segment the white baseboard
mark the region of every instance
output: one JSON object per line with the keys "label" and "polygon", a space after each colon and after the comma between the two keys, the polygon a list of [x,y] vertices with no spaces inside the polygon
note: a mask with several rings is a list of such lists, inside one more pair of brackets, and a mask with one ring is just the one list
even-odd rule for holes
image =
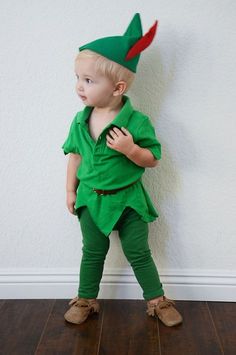
{"label": "white baseboard", "polygon": [[[69,299],[77,295],[78,283],[79,275],[78,270],[70,268],[59,268],[55,269],[43,268],[34,269],[29,268],[21,269],[12,269],[6,268],[0,270],[0,299]],[[236,272],[229,271],[209,270],[191,270],[181,269],[163,270],[159,269],[159,274],[167,297],[177,300],[210,301],[215,301],[236,302]],[[101,283],[98,298],[103,299],[143,299],[142,291],[135,277],[131,268],[125,269],[105,269]]]}

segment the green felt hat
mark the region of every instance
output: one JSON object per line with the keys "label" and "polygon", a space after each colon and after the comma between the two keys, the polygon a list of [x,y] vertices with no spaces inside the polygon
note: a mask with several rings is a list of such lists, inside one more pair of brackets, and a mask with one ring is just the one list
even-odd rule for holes
{"label": "green felt hat", "polygon": [[109,59],[127,68],[133,72],[136,72],[137,65],[140,57],[140,53],[150,45],[155,35],[157,28],[158,21],[155,21],[154,25],[150,28],[148,32],[143,36],[140,14],[136,13],[130,23],[123,36],[114,36],[101,38],[79,47],[79,51],[87,49],[96,52]]}

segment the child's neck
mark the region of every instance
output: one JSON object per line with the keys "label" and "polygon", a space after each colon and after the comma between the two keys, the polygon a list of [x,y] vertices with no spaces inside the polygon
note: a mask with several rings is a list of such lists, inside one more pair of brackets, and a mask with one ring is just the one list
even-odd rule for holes
{"label": "child's neck", "polygon": [[122,97],[119,96],[118,98],[105,107],[97,107],[99,106],[94,107],[93,112],[94,114],[98,115],[107,116],[118,113],[122,107],[123,106]]}

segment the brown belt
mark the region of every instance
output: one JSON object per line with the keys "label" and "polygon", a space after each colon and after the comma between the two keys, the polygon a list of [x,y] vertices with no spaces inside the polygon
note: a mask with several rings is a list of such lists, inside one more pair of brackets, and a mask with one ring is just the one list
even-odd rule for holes
{"label": "brown belt", "polygon": [[129,187],[137,182],[139,180],[137,180],[135,181],[130,184],[123,187],[112,190],[105,190],[97,189],[93,188],[93,191],[97,193],[99,195],[105,195],[112,194],[116,194],[118,191],[123,190]]}

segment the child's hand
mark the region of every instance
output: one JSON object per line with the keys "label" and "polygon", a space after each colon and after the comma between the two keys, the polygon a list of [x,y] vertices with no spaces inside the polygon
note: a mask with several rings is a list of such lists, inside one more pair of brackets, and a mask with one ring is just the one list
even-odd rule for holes
{"label": "child's hand", "polygon": [[109,130],[109,134],[106,135],[107,142],[107,146],[110,148],[120,152],[126,155],[133,149],[134,145],[133,137],[132,136],[129,132],[128,130],[123,127],[120,129],[116,127],[112,127],[114,128]]}
{"label": "child's hand", "polygon": [[72,191],[68,192],[67,193],[66,202],[68,210],[73,214],[76,215],[76,213],[74,207],[76,199],[76,192]]}

